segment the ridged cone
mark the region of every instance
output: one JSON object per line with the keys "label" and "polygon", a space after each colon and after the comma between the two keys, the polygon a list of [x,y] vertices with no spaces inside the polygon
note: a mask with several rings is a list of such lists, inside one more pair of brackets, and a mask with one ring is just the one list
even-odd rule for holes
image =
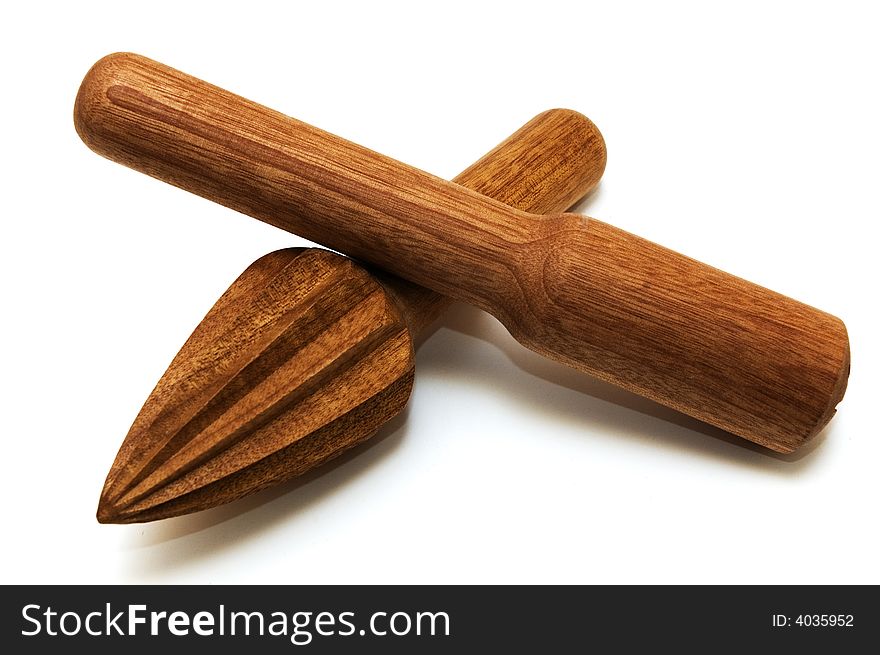
{"label": "ridged cone", "polygon": [[403,316],[382,286],[368,272],[343,257],[318,249],[286,249],[266,255],[249,267],[215,304],[169,366],[135,420],[114,461],[102,491],[97,517],[101,523],[133,523],[170,517],[225,503],[299,474],[338,455],[368,437],[406,405],[412,387],[414,366],[413,344]]}

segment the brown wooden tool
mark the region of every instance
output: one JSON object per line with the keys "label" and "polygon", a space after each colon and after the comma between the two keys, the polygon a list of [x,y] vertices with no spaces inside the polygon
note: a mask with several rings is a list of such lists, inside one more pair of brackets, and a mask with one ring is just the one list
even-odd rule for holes
{"label": "brown wooden tool", "polygon": [[[137,522],[169,517],[219,505],[306,472],[372,436],[379,427],[402,411],[409,397],[414,375],[413,344],[450,301],[437,294],[384,273],[376,276],[349,259],[325,250],[293,248],[267,254],[249,267],[220,298],[177,355],[143,407],[121,447],[102,491],[98,512],[100,522]],[[523,210],[558,211],[568,207],[598,184],[607,156],[601,134],[587,118],[569,110],[551,110],[536,117],[457,178],[456,182]]]}
{"label": "brown wooden tool", "polygon": [[498,317],[519,341],[538,352],[782,453],[792,451],[818,432],[831,417],[844,391],[849,368],[849,349],[845,326],[835,317],[681,255],[599,221],[575,214],[538,215],[519,211],[459,185],[442,180],[334,136],[143,57],[119,53],[99,61],[85,77],[76,102],[75,121],[81,137],[92,149],[107,157],[348,254],[438,292],[475,304]]}

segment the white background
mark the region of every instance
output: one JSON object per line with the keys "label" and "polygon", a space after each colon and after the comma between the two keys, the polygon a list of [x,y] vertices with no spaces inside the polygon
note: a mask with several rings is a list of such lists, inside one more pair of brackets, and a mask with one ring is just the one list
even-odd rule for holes
{"label": "white background", "polygon": [[[878,281],[880,24],[869,3],[668,3],[435,3],[191,3],[14,3],[2,16],[2,340],[2,582],[565,583],[878,583]],[[849,390],[829,428],[802,457],[778,458],[527,352],[486,314],[458,305],[418,354],[416,388],[407,413],[370,444],[319,474],[220,509],[148,525],[102,526],[93,517],[104,476],[129,425],[171,358],[220,293],[252,261],[268,251],[304,241],[100,158],[79,142],[70,117],[79,82],[94,60],[119,49],[141,53],[443,177],[452,177],[535,114],[554,105],[574,108],[592,117],[606,137],[610,155],[605,180],[580,210],[840,316],[849,325],[853,362]]]}

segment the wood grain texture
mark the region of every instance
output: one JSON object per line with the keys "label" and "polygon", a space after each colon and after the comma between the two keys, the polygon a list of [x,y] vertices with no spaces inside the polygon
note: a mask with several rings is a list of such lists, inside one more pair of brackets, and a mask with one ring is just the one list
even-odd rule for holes
{"label": "wood grain texture", "polygon": [[849,367],[848,337],[842,321],[830,315],[690,259],[594,219],[570,214],[539,215],[516,210],[471,190],[427,174],[140,56],[119,53],[98,61],[83,81],[75,108],[75,122],[83,141],[100,154],[367,262],[427,288],[474,304],[497,316],[520,342],[540,353],[775,450],[791,452],[822,429],[842,396]]}
{"label": "wood grain texture", "polygon": [[[596,187],[603,174],[607,159],[605,142],[598,128],[581,113],[565,109],[552,109],[538,115],[455,178],[454,182],[521,211],[539,213],[564,211],[575,204]],[[416,341],[424,331],[448,306],[452,299],[376,269],[377,276],[395,296]]]}
{"label": "wood grain texture", "polygon": [[[256,261],[226,291],[189,338],[147,400],[120,448],[103,488],[97,514],[100,522],[130,523],[160,519],[217,506],[307,472],[367,439],[404,408],[411,392],[414,371],[413,339],[449,302],[437,294],[384,273],[378,278],[348,258],[324,250],[295,248],[271,253]],[[604,142],[594,125],[579,113],[552,109],[537,116],[456,179],[462,184],[481,189],[522,209],[564,209],[591,190],[600,180],[606,157]]]}

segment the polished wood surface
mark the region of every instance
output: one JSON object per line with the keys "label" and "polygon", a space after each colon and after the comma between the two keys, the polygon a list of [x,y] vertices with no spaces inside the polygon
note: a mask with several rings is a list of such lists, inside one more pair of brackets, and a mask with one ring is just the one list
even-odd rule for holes
{"label": "polished wood surface", "polygon": [[362,260],[432,290],[475,304],[498,317],[518,340],[535,351],[780,452],[790,452],[815,435],[830,418],[845,389],[849,366],[848,338],[843,323],[835,317],[654,244],[594,219],[572,214],[535,214],[514,209],[462,186],[434,177],[138,55],[116,54],[100,60],[84,78],[75,107],[75,122],[83,141],[100,154]]}

